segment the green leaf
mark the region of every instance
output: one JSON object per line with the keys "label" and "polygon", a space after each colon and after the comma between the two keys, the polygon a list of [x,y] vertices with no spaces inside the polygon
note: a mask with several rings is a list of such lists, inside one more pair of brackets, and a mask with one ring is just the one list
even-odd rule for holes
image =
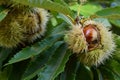
{"label": "green leaf", "polygon": [[54,27],[56,28],[53,28],[49,27],[47,33],[47,35],[52,35],[57,34],[66,33],[64,32],[68,29],[68,25],[65,23],[61,23],[58,25]]}
{"label": "green leaf", "polygon": [[120,28],[120,19],[118,20],[110,20],[111,23],[117,27]]}
{"label": "green leaf", "polygon": [[19,52],[16,54],[15,54],[13,58],[12,57],[10,61],[9,59],[9,61],[6,65],[12,64],[26,59],[30,58],[39,54],[53,45],[53,43],[60,39],[63,35],[64,34],[56,34],[51,36],[50,36],[46,38],[40,42],[37,43],[31,46],[32,47],[29,46],[23,49]]}
{"label": "green leaf", "polygon": [[109,19],[103,18],[95,18],[94,20],[97,22],[102,23],[105,27],[109,28],[113,27],[112,26],[108,20]]}
{"label": "green leaf", "polygon": [[64,71],[60,76],[60,79],[63,80],[75,80],[77,74],[76,73],[78,69],[80,64],[75,54],[74,54],[70,56],[69,60],[66,65],[66,67]]}
{"label": "green leaf", "polygon": [[3,9],[5,10],[0,11],[0,21],[2,21],[7,15],[9,11],[8,9]]}
{"label": "green leaf", "polygon": [[97,16],[100,17],[112,19],[120,19],[120,6],[116,6],[118,7],[108,8],[107,8],[97,12],[96,13]]}
{"label": "green leaf", "polygon": [[51,31],[51,35],[59,33],[64,33],[67,29],[68,31],[68,25],[66,23],[62,23],[59,25]]}
{"label": "green leaf", "polygon": [[42,67],[44,67],[45,63],[50,59],[48,58],[52,58],[51,57],[59,46],[64,43],[62,42],[64,41],[59,41],[57,42],[50,48],[42,53],[35,59],[30,63],[27,69],[23,75],[22,80],[29,80],[36,76],[38,74]]}
{"label": "green leaf", "polygon": [[63,0],[52,0],[55,2],[63,4],[64,6],[68,6],[68,4]]}
{"label": "green leaf", "polygon": [[13,0],[13,1],[23,4],[35,7],[38,7],[46,9],[53,11],[56,11],[62,13],[66,15],[71,15],[71,12],[69,8],[59,3],[53,2],[49,0],[21,0],[23,1],[19,0]]}
{"label": "green leaf", "polygon": [[[114,24],[114,22],[110,22],[112,23],[112,32],[118,35],[120,35],[120,28],[116,22],[116,20]],[[111,19],[110,21],[112,21]],[[119,22],[119,21],[118,20],[118,22]],[[116,24],[115,25],[115,23],[116,23]]]}
{"label": "green leaf", "polygon": [[12,51],[12,49],[2,48],[0,48],[0,70],[2,67],[3,61],[6,60],[6,59]]}
{"label": "green leaf", "polygon": [[28,66],[29,60],[26,60],[22,61],[18,63],[10,65],[7,66],[12,66],[12,69],[8,79],[6,80],[21,80],[22,75],[24,72],[27,66]]}
{"label": "green leaf", "polygon": [[91,15],[92,15],[98,11],[102,9],[100,5],[90,4],[91,3],[81,6],[78,4],[72,6],[69,8],[77,12],[81,12],[79,13],[86,17],[90,16]]}
{"label": "green leaf", "polygon": [[[79,67],[79,68],[76,74],[76,79],[74,80],[93,80],[93,76],[92,72],[88,66],[85,66],[81,64]],[[86,78],[86,76],[87,76],[87,77]]]}
{"label": "green leaf", "polygon": [[56,19],[57,18],[53,17],[50,19],[52,26],[56,26],[58,24]]}
{"label": "green leaf", "polygon": [[41,72],[39,74],[38,80],[54,80],[58,75],[59,74],[62,72],[63,72],[65,65],[69,58],[69,56],[72,54],[66,53],[67,47],[67,46],[68,45],[64,44],[60,46],[52,57],[48,62]]}
{"label": "green leaf", "polygon": [[103,77],[99,69],[96,68],[92,70],[94,78],[94,80],[103,80]]}
{"label": "green leaf", "polygon": [[108,61],[105,66],[107,67],[107,69],[111,70],[113,73],[119,77],[120,77],[120,70],[118,66],[120,66],[120,64],[116,61],[113,59],[109,61]]}
{"label": "green leaf", "polygon": [[9,77],[12,70],[12,66],[8,66],[4,68],[3,71],[0,71],[0,80],[9,80]]}
{"label": "green leaf", "polygon": [[59,14],[58,17],[59,18],[63,19],[63,20],[69,24],[71,26],[73,26],[74,25],[71,19],[67,16],[63,14]]}
{"label": "green leaf", "polygon": [[120,78],[120,77],[116,76],[111,70],[107,69],[107,67],[101,67],[100,70],[102,74],[104,80],[119,80]]}

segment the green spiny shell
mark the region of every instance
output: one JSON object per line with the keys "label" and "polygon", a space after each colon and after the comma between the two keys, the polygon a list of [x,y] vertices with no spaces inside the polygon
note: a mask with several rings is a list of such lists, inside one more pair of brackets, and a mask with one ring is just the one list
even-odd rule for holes
{"label": "green spiny shell", "polygon": [[39,38],[43,35],[44,35],[46,27],[46,24],[48,20],[48,14],[46,10],[39,8],[31,8],[27,7],[21,8],[21,5],[20,8],[13,7],[13,9],[10,9],[9,13],[8,14],[2,22],[0,22],[0,46],[7,47],[9,48],[17,46],[19,43],[28,42],[32,42],[38,38]]}
{"label": "green spiny shell", "polygon": [[23,34],[23,30],[17,21],[9,19],[12,21],[9,22],[8,18],[7,20],[5,19],[1,22],[0,23],[0,46],[7,47],[8,48],[15,47],[20,43],[21,43],[24,38]]}
{"label": "green spiny shell", "polygon": [[48,20],[48,15],[49,15],[47,11],[43,9],[39,8],[33,8],[31,12],[30,10],[30,12],[25,15],[27,16],[24,16],[23,25],[23,27],[25,31],[25,33],[24,33],[26,37],[26,39],[28,42],[32,42],[36,39],[39,38],[44,35],[44,34],[46,30],[46,24]]}
{"label": "green spiny shell", "polygon": [[[96,66],[100,65],[102,63],[111,56],[112,56],[112,54],[115,48],[115,44],[114,43],[112,34],[105,26],[100,23],[94,22],[96,21],[89,20],[85,21],[82,25],[84,26],[79,27],[81,26],[77,24],[77,27],[76,25],[74,26],[73,26],[72,30],[68,31],[68,32],[65,37],[65,41],[69,44],[69,48],[74,51],[73,52],[73,53],[77,53],[79,59],[81,63],[85,64],[89,66],[95,65]],[[90,24],[95,25],[99,30],[101,41],[100,39],[100,43],[98,47],[90,51],[88,49],[88,45],[86,40],[84,34],[82,34],[83,32],[82,27],[84,27]]]}
{"label": "green spiny shell", "polygon": [[89,66],[93,65],[97,66],[104,63],[105,60],[112,56],[112,54],[115,48],[115,45],[112,34],[109,30],[109,29],[105,27],[105,26],[100,23],[90,20],[89,20],[85,22],[84,25],[85,26],[91,24],[95,25],[99,30],[101,39],[100,41],[101,43],[98,48],[95,49],[91,51],[88,51],[85,55],[85,53],[79,55],[80,61],[84,63],[84,64],[91,65]]}
{"label": "green spiny shell", "polygon": [[81,53],[85,51],[87,51],[88,46],[87,48],[87,41],[86,43],[85,38],[83,34],[82,27],[81,25],[74,25],[72,29],[73,30],[68,31],[65,37],[65,41],[69,44],[69,47],[72,51],[73,49],[73,52],[78,54]]}

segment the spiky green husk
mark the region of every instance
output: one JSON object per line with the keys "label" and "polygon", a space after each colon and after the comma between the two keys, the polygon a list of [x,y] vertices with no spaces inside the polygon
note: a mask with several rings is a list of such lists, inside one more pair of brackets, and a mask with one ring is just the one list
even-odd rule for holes
{"label": "spiky green husk", "polygon": [[97,65],[103,64],[105,60],[109,58],[111,55],[112,57],[112,54],[115,48],[115,45],[112,34],[105,26],[100,23],[94,22],[96,21],[88,20],[90,21],[86,21],[84,24],[84,26],[91,24],[96,25],[96,26],[99,30],[100,31],[101,43],[98,48],[91,51],[87,51],[89,52],[85,54],[84,52],[84,54],[80,54],[79,57],[81,62],[83,62],[83,63],[91,66],[92,65],[99,66]]}
{"label": "spiky green husk", "polygon": [[0,46],[9,48],[16,47],[20,42],[21,44],[24,39],[24,35],[23,37],[24,28],[23,30],[22,27],[20,23],[20,21],[21,21],[23,20],[17,17],[22,14],[22,12],[18,10],[14,9],[14,10],[9,11],[8,15],[0,22]]}
{"label": "spiky green husk", "polygon": [[94,22],[96,21],[88,20],[85,22],[84,23],[82,27],[84,27],[90,24],[96,25],[96,26],[98,29],[100,33],[100,37],[101,39],[100,43],[98,47],[94,49],[89,51],[88,48],[87,41],[86,41],[81,27],[77,25],[78,26],[73,26],[73,29],[67,32],[69,33],[66,34],[65,41],[69,44],[69,48],[73,50],[73,53],[77,53],[78,57],[80,60],[80,62],[89,66],[93,66],[93,65],[97,66],[101,64],[102,63],[111,56],[113,51],[114,51],[115,47],[115,45],[113,39],[112,33],[105,27],[100,23]]}
{"label": "spiky green husk", "polygon": [[9,23],[7,20],[5,25],[4,23],[2,24],[1,22],[0,29],[0,46],[7,47],[8,48],[15,47],[20,43],[21,43],[24,38],[23,34],[21,33],[23,33],[23,29],[21,27],[18,22],[14,21]]}
{"label": "spiky green husk", "polygon": [[24,25],[23,26],[26,31],[25,32],[26,36],[25,34],[26,37],[27,35],[26,40],[28,40],[28,42],[32,42],[36,39],[39,38],[44,35],[44,34],[46,30],[46,22],[47,24],[49,14],[48,13],[46,10],[39,8],[35,8],[31,10],[33,11],[31,12],[24,17]]}
{"label": "spiky green husk", "polygon": [[82,28],[82,26],[80,25],[74,25],[72,29],[73,30],[68,31],[65,37],[65,41],[69,44],[69,49],[72,49],[74,53],[80,54],[78,53],[86,52],[88,48],[87,45],[86,40],[83,33]]}
{"label": "spiky green husk", "polygon": [[4,47],[8,47],[9,48],[17,46],[19,43],[28,42],[32,42],[38,38],[39,38],[44,35],[46,27],[46,24],[48,20],[48,14],[46,10],[39,8],[32,8],[22,5],[21,6],[17,7],[19,6],[15,6],[12,8],[10,8],[10,10],[8,14],[2,22],[0,22],[0,46]]}

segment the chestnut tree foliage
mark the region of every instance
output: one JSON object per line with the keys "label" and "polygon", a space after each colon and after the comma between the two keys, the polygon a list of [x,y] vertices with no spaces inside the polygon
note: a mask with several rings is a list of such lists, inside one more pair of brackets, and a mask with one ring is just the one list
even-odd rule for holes
{"label": "chestnut tree foliage", "polygon": [[[120,28],[120,1],[118,0],[89,0],[83,4],[81,6],[81,0],[11,0],[18,5],[20,4],[26,6],[42,8],[48,10],[50,16],[49,20],[47,24],[47,30],[45,34],[42,38],[38,39],[32,43],[30,44],[22,44],[25,46],[20,46],[12,48],[0,47],[0,80],[120,80]],[[85,18],[89,17],[99,22],[101,22],[113,32],[115,44],[116,44],[116,48],[113,53],[112,57],[104,62],[104,64],[102,64],[96,67],[97,66],[88,66],[81,63],[77,58],[76,54],[72,54],[74,53],[68,48],[68,44],[64,41],[64,39],[66,32],[70,29],[70,25],[73,25],[72,20],[75,20],[76,16],[80,15],[78,16],[84,16]],[[6,17],[10,10],[10,6],[5,7],[4,5],[0,5],[0,22]],[[8,4],[10,0],[8,0]]]}

